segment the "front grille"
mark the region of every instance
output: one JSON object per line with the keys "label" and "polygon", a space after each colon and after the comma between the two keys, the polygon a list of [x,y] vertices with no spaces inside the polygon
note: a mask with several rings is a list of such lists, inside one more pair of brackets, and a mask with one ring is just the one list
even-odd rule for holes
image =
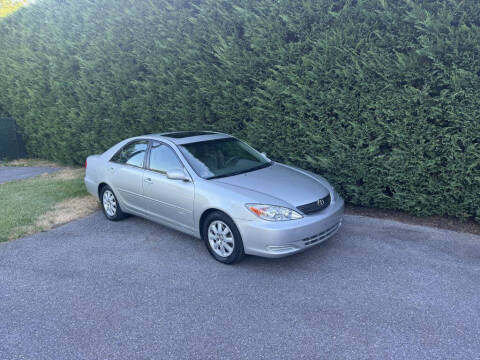
{"label": "front grille", "polygon": [[304,239],[302,239],[303,243],[307,246],[313,245],[318,243],[324,240],[337,231],[341,224],[341,221],[330,228],[320,233]]}
{"label": "front grille", "polygon": [[320,211],[323,210],[329,206],[331,201],[330,194],[329,195],[314,202],[299,206],[296,208],[299,210],[303,213],[308,215],[309,214],[315,213]]}

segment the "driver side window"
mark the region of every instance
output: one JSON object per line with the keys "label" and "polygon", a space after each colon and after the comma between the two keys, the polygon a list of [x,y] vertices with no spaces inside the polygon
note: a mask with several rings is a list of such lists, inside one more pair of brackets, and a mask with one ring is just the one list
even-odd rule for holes
{"label": "driver side window", "polygon": [[145,154],[148,147],[148,140],[141,140],[139,141],[135,141],[128,144],[124,147],[112,157],[111,161],[121,164],[125,164],[134,166],[139,167],[143,167],[145,158]]}
{"label": "driver side window", "polygon": [[157,142],[153,142],[150,154],[149,169],[155,171],[162,173],[173,170],[178,169],[183,169],[184,167],[181,163],[176,155],[170,147],[164,144]]}

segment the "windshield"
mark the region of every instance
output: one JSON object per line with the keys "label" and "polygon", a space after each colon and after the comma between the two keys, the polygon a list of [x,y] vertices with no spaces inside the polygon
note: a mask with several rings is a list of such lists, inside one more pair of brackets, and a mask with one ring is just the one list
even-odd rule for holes
{"label": "windshield", "polygon": [[258,152],[246,144],[234,138],[222,139],[198,142],[186,144],[179,146],[180,149],[189,163],[198,175],[202,177],[208,179],[231,176],[263,168],[268,166],[272,163]]}

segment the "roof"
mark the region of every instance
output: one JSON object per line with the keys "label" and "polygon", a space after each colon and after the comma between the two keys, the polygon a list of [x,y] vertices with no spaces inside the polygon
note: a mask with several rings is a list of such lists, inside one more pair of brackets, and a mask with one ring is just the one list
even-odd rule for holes
{"label": "roof", "polygon": [[173,132],[163,133],[162,136],[167,137],[179,139],[179,138],[194,137],[194,136],[207,135],[215,134],[215,132],[207,131],[181,131],[179,132]]}
{"label": "roof", "polygon": [[179,145],[184,144],[203,141],[213,140],[232,137],[231,135],[216,132],[204,131],[184,131],[180,132],[171,132],[155,134],[149,135],[156,138],[169,140],[169,141]]}

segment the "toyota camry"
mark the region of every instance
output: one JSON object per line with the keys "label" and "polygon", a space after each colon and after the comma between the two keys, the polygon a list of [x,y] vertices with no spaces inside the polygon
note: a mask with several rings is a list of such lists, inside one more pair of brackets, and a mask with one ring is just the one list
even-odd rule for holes
{"label": "toyota camry", "polygon": [[121,220],[128,214],[140,216],[202,239],[211,255],[218,261],[229,264],[237,262],[247,254],[268,257],[281,257],[299,252],[321,243],[336,233],[341,226],[344,209],[344,201],[326,179],[314,173],[274,161],[233,136],[220,133],[203,131],[144,135],[124,140],[102,154],[89,156],[86,161],[85,183],[89,192],[99,198],[106,218],[112,221]]}

